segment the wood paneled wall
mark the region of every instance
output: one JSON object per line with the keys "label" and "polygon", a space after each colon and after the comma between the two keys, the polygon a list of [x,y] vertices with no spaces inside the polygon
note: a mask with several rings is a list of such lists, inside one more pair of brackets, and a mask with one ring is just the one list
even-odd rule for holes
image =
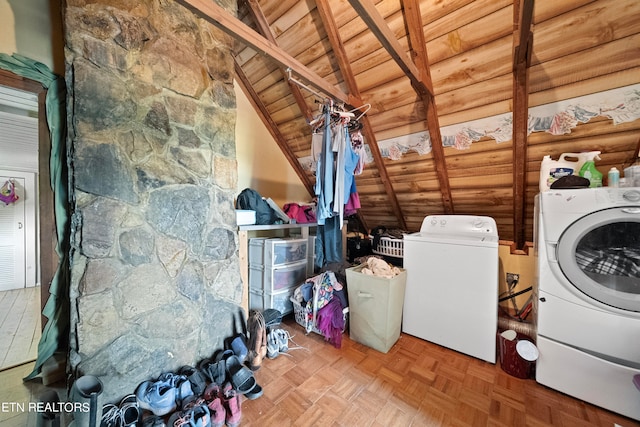
{"label": "wood paneled wall", "polygon": [[[535,2],[533,18],[533,43],[529,73],[529,106],[533,107],[634,84],[640,83],[640,2],[633,0],[560,0]],[[422,0],[420,8],[440,126],[452,125],[511,112],[513,105],[514,2],[510,0]],[[367,116],[378,141],[426,130],[425,110],[408,79],[349,4],[343,0],[324,0],[331,11],[350,62],[363,101],[373,105]],[[500,143],[488,138],[475,143],[467,150],[445,149],[445,158],[455,213],[493,216],[498,224],[501,240],[513,240],[513,148],[511,142]],[[361,213],[369,227],[380,225],[397,226],[399,222],[386,195],[378,167],[386,168],[409,232],[417,230],[425,215],[443,213],[442,197],[432,155],[408,153],[399,160],[384,159],[384,165],[369,164],[363,174],[356,178],[362,205]],[[630,162],[640,138],[640,121],[616,125],[604,117],[580,124],[568,135],[556,136],[543,132],[529,135],[526,165],[526,240],[533,240],[533,200],[537,192],[540,163],[545,154],[556,158],[563,152],[600,150],[602,160],[596,165],[604,175],[612,165],[622,170]],[[307,67],[342,90],[347,91],[314,1],[260,0],[259,4],[279,46]],[[276,64],[267,57],[239,44],[237,48],[237,60],[295,155],[300,157],[309,156],[311,131]],[[408,49],[407,33],[400,0],[373,1],[403,48]],[[317,96],[302,90],[312,111],[318,111]],[[241,3],[238,16],[248,25],[254,26]]]}

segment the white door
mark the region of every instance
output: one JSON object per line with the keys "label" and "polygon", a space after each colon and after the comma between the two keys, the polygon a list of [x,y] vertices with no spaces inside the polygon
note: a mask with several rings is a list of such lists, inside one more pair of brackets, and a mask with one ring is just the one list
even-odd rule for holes
{"label": "white door", "polygon": [[24,197],[25,179],[0,175],[0,187],[9,179],[14,180],[15,184],[16,192],[19,197],[17,202],[7,205],[0,201],[0,291],[13,289],[24,288],[26,284],[25,271],[26,271],[25,248],[25,208]]}

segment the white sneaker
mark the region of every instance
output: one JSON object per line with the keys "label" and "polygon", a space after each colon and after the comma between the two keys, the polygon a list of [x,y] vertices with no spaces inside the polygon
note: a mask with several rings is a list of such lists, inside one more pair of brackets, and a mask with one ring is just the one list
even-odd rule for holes
{"label": "white sneaker", "polygon": [[284,353],[288,352],[289,349],[288,342],[291,337],[288,331],[287,331],[283,329],[278,329],[275,331],[277,334],[279,350],[280,353]]}
{"label": "white sneaker", "polygon": [[272,359],[276,358],[279,354],[280,350],[280,342],[279,338],[278,329],[270,331],[267,335],[267,358]]}

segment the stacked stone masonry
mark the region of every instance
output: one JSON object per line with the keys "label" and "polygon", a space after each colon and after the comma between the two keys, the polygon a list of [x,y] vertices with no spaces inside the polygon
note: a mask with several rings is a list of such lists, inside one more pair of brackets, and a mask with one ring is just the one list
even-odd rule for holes
{"label": "stacked stone masonry", "polygon": [[[105,385],[105,400],[114,401],[134,390],[140,382],[211,356],[238,323],[242,289],[239,267],[233,203],[237,179],[235,136],[236,108],[233,81],[232,39],[178,3],[170,0],[67,0],[64,8],[66,77],[68,94],[68,145],[72,203],[71,302],[71,369],[75,375],[90,374],[98,376]],[[218,0],[219,5],[235,14],[236,1]]]}

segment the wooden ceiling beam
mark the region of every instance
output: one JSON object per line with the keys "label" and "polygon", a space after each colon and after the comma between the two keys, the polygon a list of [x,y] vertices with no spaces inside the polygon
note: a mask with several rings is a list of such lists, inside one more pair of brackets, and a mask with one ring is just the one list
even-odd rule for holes
{"label": "wooden ceiling beam", "polygon": [[[361,99],[361,95],[351,67],[350,62],[327,0],[316,0],[316,6],[322,21],[337,62],[350,94],[356,98]],[[367,141],[388,199],[401,229],[406,230],[407,226],[395,192],[392,185],[378,145],[377,140],[367,116],[363,115],[360,120],[363,126],[362,130]],[[359,218],[367,230],[368,228],[363,218]]]}
{"label": "wooden ceiling beam", "polygon": [[271,117],[267,109],[260,99],[238,63],[234,60],[236,76],[243,91],[249,100],[281,150],[293,168],[310,195],[315,195],[314,186],[295,155],[288,144],[285,137],[279,131],[277,125]]}
{"label": "wooden ceiling beam", "polygon": [[526,207],[526,187],[528,122],[529,70],[533,37],[532,28],[534,0],[515,0],[514,5],[514,44],[513,69],[513,199],[513,223],[514,247],[515,251],[527,252],[525,227]]}
{"label": "wooden ceiling beam", "polygon": [[[246,0],[246,2],[248,9],[262,36],[275,45],[278,45],[277,41],[261,8],[257,0]],[[283,75],[284,80],[288,83],[289,87],[294,98],[307,123],[311,122],[313,118],[313,114],[307,103],[303,94],[298,86],[289,80],[286,68],[281,66],[280,69]]]}
{"label": "wooden ceiling beam", "polygon": [[426,75],[422,75],[417,67],[407,56],[399,42],[378,11],[370,0],[348,0],[351,5],[389,54],[410,80],[412,85],[420,96],[427,94],[433,96],[433,88],[431,80]]}
{"label": "wooden ceiling beam", "polygon": [[[430,137],[436,173],[439,183],[445,213],[454,214],[454,208],[444,150],[435,100],[432,89],[427,93],[419,90],[417,91],[425,107],[427,126]],[[408,32],[410,49],[413,60],[417,67],[421,81],[427,82],[431,86],[430,66],[424,36],[419,0],[401,0],[402,7]]]}
{"label": "wooden ceiling beam", "polygon": [[417,1],[402,1],[410,40],[410,45],[414,48],[413,52],[415,63],[407,56],[399,42],[378,11],[370,0],[349,0],[349,2],[361,18],[409,79],[412,86],[425,106],[427,126],[429,133],[436,172],[440,186],[444,212],[450,214],[454,213],[453,203],[438,118],[425,43],[419,5]]}
{"label": "wooden ceiling beam", "polygon": [[214,25],[226,33],[264,55],[270,58],[284,68],[289,68],[296,74],[326,94],[350,105],[359,106],[359,100],[349,96],[308,68],[279,47],[256,32],[211,0],[179,0],[177,1],[197,16]]}

